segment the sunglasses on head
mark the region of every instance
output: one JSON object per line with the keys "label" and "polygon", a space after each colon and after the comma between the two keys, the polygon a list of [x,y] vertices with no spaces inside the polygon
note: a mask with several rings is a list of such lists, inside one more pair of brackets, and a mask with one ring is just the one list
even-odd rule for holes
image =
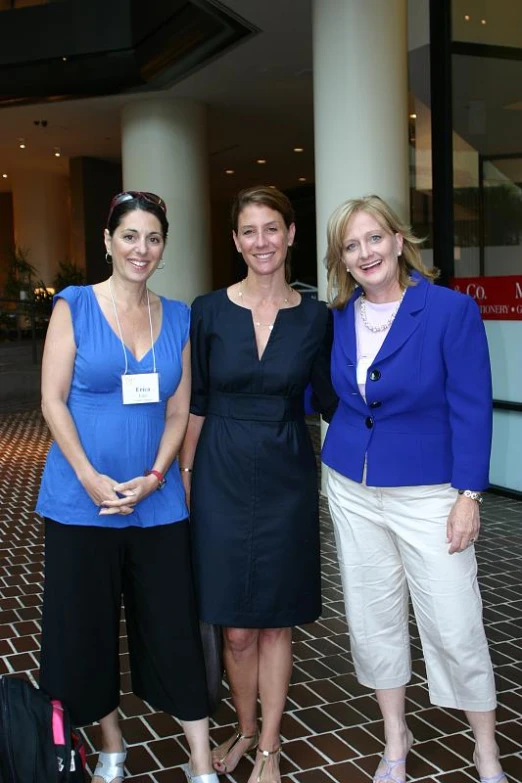
{"label": "sunglasses on head", "polygon": [[127,201],[140,198],[160,208],[166,216],[166,205],[163,199],[159,196],[151,192],[133,191],[125,191],[114,196],[110,205],[107,223],[109,223],[112,213],[117,206]]}

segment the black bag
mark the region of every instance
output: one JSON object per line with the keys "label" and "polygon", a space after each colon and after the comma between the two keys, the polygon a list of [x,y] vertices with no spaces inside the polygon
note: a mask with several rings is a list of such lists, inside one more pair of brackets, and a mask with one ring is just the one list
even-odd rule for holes
{"label": "black bag", "polygon": [[0,783],[84,783],[85,751],[80,735],[71,728],[69,714],[61,702],[51,699],[24,679],[13,677],[0,677]]}
{"label": "black bag", "polygon": [[210,715],[214,714],[220,704],[223,697],[223,663],[222,640],[222,630],[221,626],[211,624],[200,621],[200,628],[205,664],[209,704],[209,709]]}

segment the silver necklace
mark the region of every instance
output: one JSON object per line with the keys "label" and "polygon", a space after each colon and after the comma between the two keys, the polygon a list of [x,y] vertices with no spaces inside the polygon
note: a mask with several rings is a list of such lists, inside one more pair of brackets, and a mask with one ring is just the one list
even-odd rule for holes
{"label": "silver necklace", "polygon": [[388,330],[391,326],[397,314],[407,289],[404,289],[396,308],[392,312],[385,322],[378,324],[371,323],[368,318],[366,307],[367,301],[364,292],[361,296],[360,312],[362,321],[365,327],[370,331],[374,333],[382,332]]}
{"label": "silver necklace", "polygon": [[[255,320],[252,310],[253,322],[256,328],[267,328],[272,332],[275,322],[275,317],[273,322],[269,323],[264,323],[260,321]],[[239,283],[238,297],[243,300],[243,287],[244,280],[241,280]],[[277,308],[276,317],[279,310],[285,307],[289,304],[289,298],[285,297],[283,300],[283,305]]]}
{"label": "silver necklace", "polygon": [[[123,333],[112,288],[111,279],[110,277],[108,280],[109,289],[114,313],[125,361],[125,367],[124,374],[126,375],[128,371],[128,361],[127,352],[123,338]],[[151,349],[153,360],[153,372],[156,373],[156,361],[154,345],[153,329],[150,304],[149,292],[147,287],[146,291],[147,295],[147,303],[151,342]]]}

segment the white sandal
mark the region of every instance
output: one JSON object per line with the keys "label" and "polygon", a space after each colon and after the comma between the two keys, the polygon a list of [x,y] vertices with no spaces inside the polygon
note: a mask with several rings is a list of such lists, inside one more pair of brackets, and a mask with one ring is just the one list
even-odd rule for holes
{"label": "white sandal", "polygon": [[204,773],[200,775],[195,775],[191,772],[189,763],[182,765],[182,769],[185,774],[187,778],[188,783],[218,783],[219,780],[216,772],[214,771],[208,773]]}
{"label": "white sandal", "polygon": [[126,749],[122,752],[100,752],[93,777],[99,777],[106,783],[111,783],[119,778],[124,779],[124,765],[127,754]]}

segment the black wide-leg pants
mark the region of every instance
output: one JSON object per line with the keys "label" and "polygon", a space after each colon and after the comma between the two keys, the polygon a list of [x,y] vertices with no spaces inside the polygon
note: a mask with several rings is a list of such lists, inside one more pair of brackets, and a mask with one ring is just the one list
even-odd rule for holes
{"label": "black wide-leg pants", "polygon": [[152,706],[184,720],[197,720],[209,715],[205,671],[193,585],[188,520],[150,528],[129,527],[121,529],[61,524],[46,518],[45,535],[45,577],[43,606],[40,687],[53,698],[61,699],[70,711],[73,722],[81,727],[107,715],[118,707],[120,690],[119,649],[122,596],[124,601],[133,692]]}

